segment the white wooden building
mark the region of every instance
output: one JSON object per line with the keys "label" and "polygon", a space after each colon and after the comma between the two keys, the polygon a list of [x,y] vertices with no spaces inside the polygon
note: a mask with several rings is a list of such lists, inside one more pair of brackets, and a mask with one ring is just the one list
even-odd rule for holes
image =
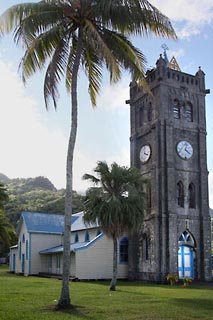
{"label": "white wooden building", "polygon": [[[23,212],[17,230],[18,244],[10,248],[10,271],[16,273],[27,275],[49,274],[56,275],[61,275],[63,266],[62,260],[63,258],[63,240],[64,216],[55,214]],[[83,211],[72,216],[71,223],[72,225],[70,254],[71,258],[71,269],[70,271],[71,277],[79,279],[109,279],[112,277],[113,255],[113,242],[103,234],[97,225],[85,225],[83,221]],[[118,246],[118,278],[122,279],[127,278],[128,272],[128,238],[124,235],[120,240]]]}

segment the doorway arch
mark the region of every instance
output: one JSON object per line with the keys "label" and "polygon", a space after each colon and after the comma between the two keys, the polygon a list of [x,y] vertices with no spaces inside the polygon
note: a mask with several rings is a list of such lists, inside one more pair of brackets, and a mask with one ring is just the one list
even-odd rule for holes
{"label": "doorway arch", "polygon": [[195,241],[193,235],[187,230],[185,230],[181,235],[179,238],[178,243],[178,273],[179,279],[187,278],[191,278],[194,279],[194,273],[195,268],[194,264],[195,258]]}

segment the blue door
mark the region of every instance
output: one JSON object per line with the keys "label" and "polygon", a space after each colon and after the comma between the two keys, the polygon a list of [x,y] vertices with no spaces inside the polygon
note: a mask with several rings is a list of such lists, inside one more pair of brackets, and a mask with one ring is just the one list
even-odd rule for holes
{"label": "blue door", "polygon": [[25,256],[26,255],[22,254],[22,273],[24,273],[25,269]]}
{"label": "blue door", "polygon": [[178,250],[178,269],[179,279],[186,278],[190,278],[194,279],[194,265],[193,248],[192,248],[188,246],[180,246]]}
{"label": "blue door", "polygon": [[12,265],[12,271],[15,272],[16,264],[16,256],[17,255],[13,254]]}

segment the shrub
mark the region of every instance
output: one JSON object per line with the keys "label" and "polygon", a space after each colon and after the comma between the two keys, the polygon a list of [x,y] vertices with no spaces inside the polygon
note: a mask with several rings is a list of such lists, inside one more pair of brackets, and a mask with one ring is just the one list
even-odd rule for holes
{"label": "shrub", "polygon": [[174,285],[177,281],[178,283],[178,276],[175,274],[168,274],[166,277],[167,281],[171,284],[169,285]]}
{"label": "shrub", "polygon": [[189,278],[185,277],[181,280],[183,280],[183,285],[184,287],[188,287],[192,281],[192,278]]}

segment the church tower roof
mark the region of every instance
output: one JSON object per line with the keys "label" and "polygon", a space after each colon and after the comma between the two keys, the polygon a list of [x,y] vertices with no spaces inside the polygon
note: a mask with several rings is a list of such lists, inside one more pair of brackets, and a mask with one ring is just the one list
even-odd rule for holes
{"label": "church tower roof", "polygon": [[177,62],[176,58],[173,56],[168,64],[168,68],[179,71],[181,71],[181,70],[178,63]]}

